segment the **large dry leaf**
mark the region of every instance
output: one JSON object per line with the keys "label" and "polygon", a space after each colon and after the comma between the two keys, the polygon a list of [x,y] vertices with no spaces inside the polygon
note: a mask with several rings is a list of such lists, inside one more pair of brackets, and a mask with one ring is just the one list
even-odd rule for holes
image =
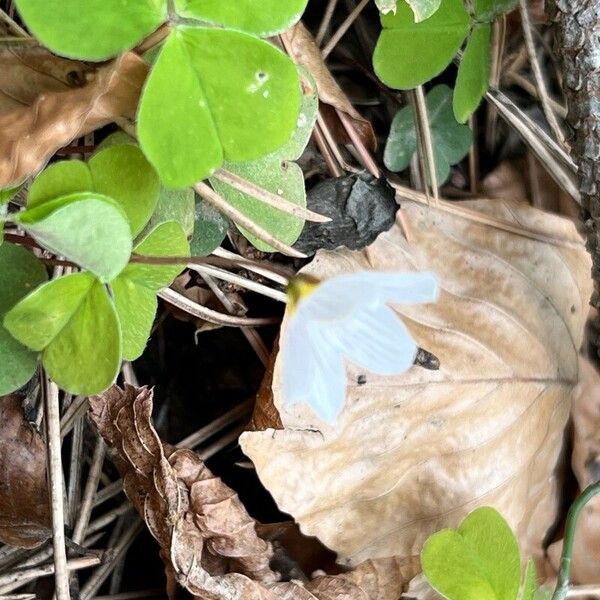
{"label": "large dry leaf", "polygon": [[51,536],[51,524],[46,476],[46,458],[45,445],[41,435],[24,418],[22,406],[22,398],[17,395],[0,397],[0,540],[5,543],[24,548],[33,548],[45,542]]}
{"label": "large dry leaf", "polygon": [[15,109],[33,104],[37,97],[44,93],[65,91],[85,85],[89,77],[93,77],[94,69],[81,62],[70,60],[54,55],[44,48],[25,44],[15,46],[5,46],[0,48],[0,114],[4,114]]}
{"label": "large dry leaf", "polygon": [[40,170],[57,150],[79,137],[121,118],[128,119],[134,118],[141,89],[149,68],[142,59],[133,53],[126,53],[114,61],[98,68],[90,82],[85,86],[64,91],[52,91],[39,95],[31,106],[25,106],[0,114],[0,189],[19,182]]}
{"label": "large dry leaf", "polygon": [[[577,387],[574,396],[572,413],[573,423],[573,445],[572,466],[581,490],[600,480],[600,375],[595,367],[587,360],[581,360],[581,382]],[[582,512],[577,523],[573,553],[572,580],[579,584],[600,584],[600,497],[596,496],[586,506]],[[552,545],[548,551],[552,565],[558,573],[562,548],[562,541]]]}
{"label": "large dry leaf", "polygon": [[[425,539],[440,528],[457,525],[468,512],[481,505],[494,505],[518,531],[525,553],[539,553],[545,532],[554,520],[557,503],[553,473],[558,461],[573,388],[578,378],[577,356],[591,290],[589,257],[572,223],[522,205],[483,200],[457,204],[442,203],[437,207],[406,200],[402,212],[412,240],[408,243],[397,225],[364,251],[321,251],[305,271],[318,279],[356,270],[436,271],[443,291],[437,304],[396,308],[420,346],[438,356],[441,369],[432,372],[416,366],[400,376],[380,377],[349,367],[349,381],[358,382],[358,375],[366,375],[367,382],[350,384],[345,408],[335,428],[320,422],[306,406],[285,407],[281,397],[281,364],[274,366],[273,395],[285,429],[244,433],[241,446],[255,464],[259,476],[282,510],[292,515],[306,535],[317,537],[349,564],[386,556],[407,557],[418,555]],[[531,234],[510,233],[510,228],[531,229]],[[495,227],[481,221],[498,221]]]}
{"label": "large dry leaf", "polygon": [[[354,124],[365,145],[374,151],[378,143],[371,123],[357,112],[327,67],[313,37],[303,24],[300,22],[280,35],[286,50],[297,64],[305,68],[314,78],[317,84],[318,91],[321,102],[348,115]],[[342,127],[332,114],[325,114],[335,128],[336,134],[346,142],[350,141]]]}
{"label": "large dry leaf", "polygon": [[162,552],[178,582],[199,598],[213,600],[397,600],[403,586],[417,571],[414,562],[390,559],[382,561],[369,561],[347,574],[315,579],[304,587],[296,583],[278,581],[278,574],[271,570],[272,546],[257,535],[254,522],[246,511],[235,493],[210,472],[196,454],[188,450],[177,450],[162,444],[151,422],[152,392],[146,388],[139,389],[129,386],[122,390],[115,386],[102,395],[90,399],[91,416],[100,433],[114,452],[115,461],[124,479],[124,490],[161,546]]}

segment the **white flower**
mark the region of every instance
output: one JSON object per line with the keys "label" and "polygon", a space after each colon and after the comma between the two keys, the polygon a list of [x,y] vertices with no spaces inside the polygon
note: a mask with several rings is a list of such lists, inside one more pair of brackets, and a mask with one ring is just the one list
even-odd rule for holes
{"label": "white flower", "polygon": [[380,376],[402,373],[412,366],[418,348],[402,321],[387,304],[413,304],[436,301],[438,294],[437,278],[431,273],[359,272],[334,277],[315,285],[300,278],[290,284],[291,308],[292,313],[282,340],[281,349],[284,401],[291,405],[301,402],[307,402],[324,421],[334,424],[345,403],[346,380],[345,359]]}

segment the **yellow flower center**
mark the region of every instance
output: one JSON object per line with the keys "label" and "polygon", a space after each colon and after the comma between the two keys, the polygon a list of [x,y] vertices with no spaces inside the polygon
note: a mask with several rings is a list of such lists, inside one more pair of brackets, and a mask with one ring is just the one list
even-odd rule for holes
{"label": "yellow flower center", "polygon": [[291,279],[287,287],[288,305],[288,310],[292,313],[296,310],[300,302],[305,298],[312,294],[320,282],[314,278],[306,275],[299,275]]}

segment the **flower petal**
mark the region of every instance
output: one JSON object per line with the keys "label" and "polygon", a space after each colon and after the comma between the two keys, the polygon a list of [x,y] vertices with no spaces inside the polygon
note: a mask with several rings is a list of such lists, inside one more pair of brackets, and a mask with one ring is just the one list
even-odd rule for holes
{"label": "flower petal", "polygon": [[353,363],[380,375],[390,375],[403,372],[412,366],[417,350],[417,346],[399,317],[389,308],[385,306],[374,308],[366,308],[355,315],[354,319],[345,323],[338,333],[339,339],[343,354]]}

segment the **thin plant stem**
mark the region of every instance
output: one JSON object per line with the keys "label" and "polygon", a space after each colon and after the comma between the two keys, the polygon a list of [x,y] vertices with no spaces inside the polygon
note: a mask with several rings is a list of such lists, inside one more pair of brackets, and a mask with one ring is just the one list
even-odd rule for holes
{"label": "thin plant stem", "polygon": [[424,170],[427,175],[433,198],[437,201],[439,198],[439,193],[435,161],[431,131],[424,91],[422,86],[417,86],[413,91],[413,105],[415,113],[415,121],[417,125],[418,137],[421,141],[421,147],[423,151],[422,161],[425,167]]}
{"label": "thin plant stem", "polygon": [[333,177],[341,177],[343,173],[341,166],[337,163],[332,151],[328,146],[322,130],[318,124],[317,124],[313,130],[313,138],[330,172]]}
{"label": "thin plant stem", "polygon": [[57,600],[70,600],[69,581],[65,543],[64,517],[63,478],[61,451],[59,394],[57,385],[50,381],[44,372],[42,390],[44,401],[48,467],[53,535],[54,559],[55,591]]}
{"label": "thin plant stem", "polygon": [[557,585],[551,600],[565,600],[568,596],[572,563],[572,557],[575,539],[576,528],[579,517],[583,509],[588,502],[600,492],[600,480],[586,488],[583,492],[573,503],[568,513],[567,518],[560,567],[558,577]]}
{"label": "thin plant stem", "polygon": [[325,60],[349,29],[360,14],[370,1],[371,0],[361,0],[361,1],[342,23],[322,50],[321,52],[323,60]]}
{"label": "thin plant stem", "polygon": [[320,47],[329,29],[333,15],[337,6],[338,0],[329,0],[321,22],[318,29],[317,33],[315,37],[315,41],[316,45]]}

